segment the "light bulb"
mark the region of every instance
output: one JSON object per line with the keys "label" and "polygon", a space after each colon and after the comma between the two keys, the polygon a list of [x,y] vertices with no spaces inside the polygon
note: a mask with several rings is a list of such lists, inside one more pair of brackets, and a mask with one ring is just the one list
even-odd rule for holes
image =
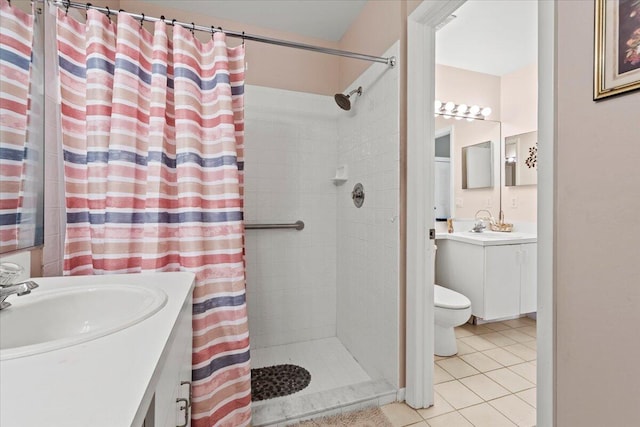
{"label": "light bulb", "polygon": [[460,120],[464,117],[458,116],[456,116],[455,118],[456,120]]}
{"label": "light bulb", "polygon": [[439,111],[440,110],[442,106],[442,102],[438,100],[435,100],[434,103],[434,107],[435,111]]}
{"label": "light bulb", "polygon": [[467,112],[468,106],[465,104],[460,104],[456,109],[457,116],[458,115],[463,115]]}
{"label": "light bulb", "polygon": [[444,108],[447,112],[451,112],[454,109],[455,105],[453,102],[450,101],[446,103]]}
{"label": "light bulb", "polygon": [[450,115],[444,114],[443,117],[445,119],[450,119],[451,117]]}
{"label": "light bulb", "polygon": [[472,118],[467,118],[466,120],[470,122],[475,120]]}
{"label": "light bulb", "polygon": [[492,111],[490,107],[486,107],[482,109],[481,114],[482,116],[486,117],[490,115]]}
{"label": "light bulb", "polygon": [[477,115],[480,111],[480,107],[476,105],[473,105],[470,109],[469,113],[472,115]]}

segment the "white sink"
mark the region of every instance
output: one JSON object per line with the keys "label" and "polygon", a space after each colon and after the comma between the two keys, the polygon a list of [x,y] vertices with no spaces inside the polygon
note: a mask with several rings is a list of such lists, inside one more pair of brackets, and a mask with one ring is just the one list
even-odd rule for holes
{"label": "white sink", "polygon": [[11,298],[12,307],[0,311],[0,360],[12,359],[54,350],[86,342],[122,330],[138,323],[158,312],[167,303],[167,296],[162,290],[135,285],[109,284],[68,287],[47,291],[34,290],[30,295]]}

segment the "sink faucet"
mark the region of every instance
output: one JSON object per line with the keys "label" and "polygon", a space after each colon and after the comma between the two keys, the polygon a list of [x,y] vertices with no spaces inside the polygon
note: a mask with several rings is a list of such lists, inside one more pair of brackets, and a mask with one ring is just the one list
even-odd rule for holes
{"label": "sink faucet", "polygon": [[[491,224],[495,224],[495,221],[492,215],[489,211],[485,209],[481,209],[476,212],[475,217],[475,223],[473,229],[470,231],[477,232],[481,232],[486,229],[485,220]],[[488,216],[479,217],[478,215],[482,212],[488,213]]]}
{"label": "sink faucet", "polygon": [[32,290],[38,287],[38,284],[32,281],[27,281],[19,283],[0,287],[0,310],[8,308],[11,304],[5,301],[8,296],[15,294],[21,296],[29,294]]}
{"label": "sink faucet", "polygon": [[0,263],[0,310],[7,308],[12,304],[4,301],[11,295],[16,294],[20,296],[28,294],[34,289],[38,287],[38,284],[32,281],[25,281],[18,283],[12,283],[22,272],[23,268],[15,263],[6,263]]}

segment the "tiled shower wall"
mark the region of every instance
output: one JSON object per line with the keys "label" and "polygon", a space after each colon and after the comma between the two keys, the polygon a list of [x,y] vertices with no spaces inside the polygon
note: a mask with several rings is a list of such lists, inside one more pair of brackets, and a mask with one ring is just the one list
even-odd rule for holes
{"label": "tiled shower wall", "polygon": [[[338,164],[347,164],[349,169],[349,181],[338,189],[337,216],[337,256],[337,336],[372,378],[385,378],[394,386],[398,386],[399,294],[399,111],[399,67],[390,68],[384,65],[373,64],[346,91],[362,85],[364,94],[354,100],[352,110],[339,118]],[[365,198],[362,208],[355,208],[351,198],[351,191],[358,181],[364,186]],[[384,56],[399,55],[397,42]]]}
{"label": "tiled shower wall", "polygon": [[245,218],[247,223],[291,223],[302,219],[305,223],[305,230],[246,230],[247,295],[251,344],[255,348],[334,336],[336,332],[336,188],[330,179],[335,175],[337,155],[337,118],[339,111],[331,97],[247,85],[245,92]]}

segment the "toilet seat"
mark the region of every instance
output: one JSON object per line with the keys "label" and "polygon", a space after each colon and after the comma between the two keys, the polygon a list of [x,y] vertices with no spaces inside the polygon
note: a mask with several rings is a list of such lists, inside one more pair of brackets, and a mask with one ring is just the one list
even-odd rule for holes
{"label": "toilet seat", "polygon": [[434,306],[442,308],[458,310],[468,309],[471,305],[470,300],[466,296],[454,291],[435,284],[434,287]]}

